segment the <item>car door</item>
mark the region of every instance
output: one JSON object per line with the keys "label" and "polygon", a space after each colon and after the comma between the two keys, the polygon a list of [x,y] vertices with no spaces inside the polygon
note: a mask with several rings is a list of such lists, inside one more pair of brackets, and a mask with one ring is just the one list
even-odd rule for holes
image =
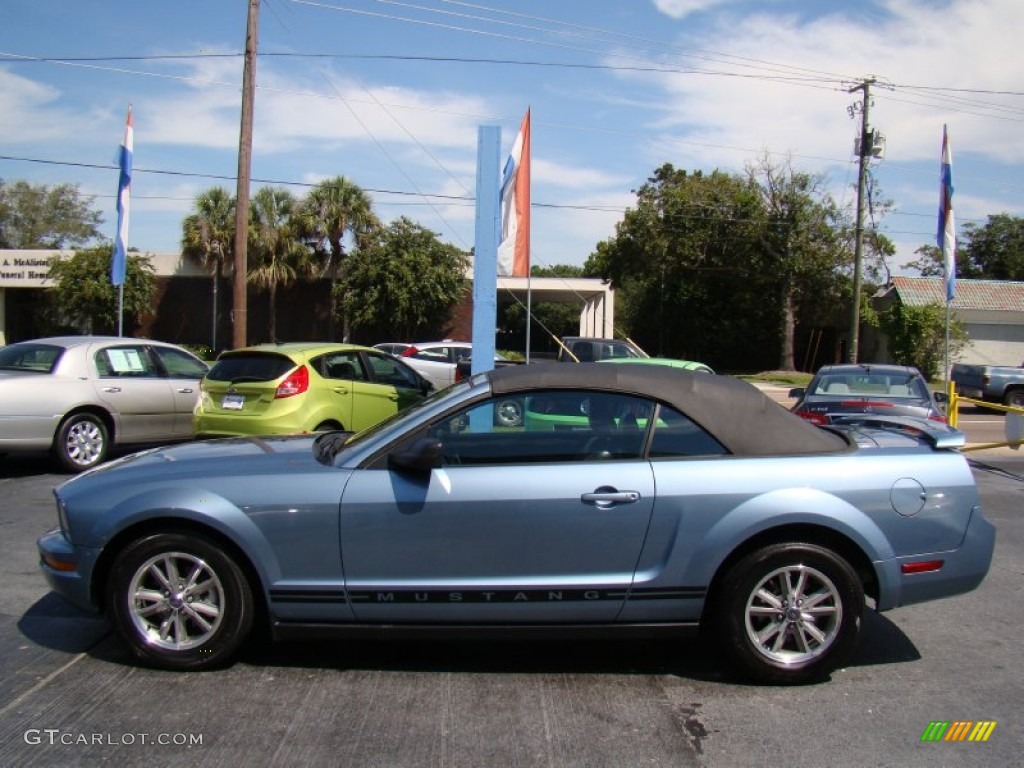
{"label": "car door", "polygon": [[441,390],[453,383],[455,366],[452,347],[445,345],[431,345],[421,349],[417,348],[413,354],[405,353],[405,358],[410,365],[434,385],[435,389]]}
{"label": "car door", "polygon": [[175,437],[176,405],[170,382],[163,376],[147,345],[139,343],[125,343],[105,346],[94,350],[92,356],[97,375],[95,389],[98,397],[117,417],[119,424],[117,442],[131,442],[171,439]]}
{"label": "car door", "polygon": [[173,430],[176,436],[186,438],[193,434],[193,413],[199,397],[201,380],[208,370],[207,365],[197,358],[180,349],[172,347],[152,346],[151,350],[156,355],[170,386],[174,402],[175,414]]}
{"label": "car door", "polygon": [[[613,621],[619,614],[632,582],[654,505],[654,483],[650,464],[642,459],[642,432],[638,432],[624,451],[612,452],[593,444],[603,438],[576,410],[560,425],[550,419],[528,419],[514,427],[495,425],[495,401],[488,401],[431,425],[419,435],[442,443],[445,456],[442,466],[429,472],[411,472],[384,466],[356,471],[345,488],[341,505],[341,544],[348,595],[358,621],[493,623],[524,622],[559,624]],[[525,409],[538,401],[524,397]]]}

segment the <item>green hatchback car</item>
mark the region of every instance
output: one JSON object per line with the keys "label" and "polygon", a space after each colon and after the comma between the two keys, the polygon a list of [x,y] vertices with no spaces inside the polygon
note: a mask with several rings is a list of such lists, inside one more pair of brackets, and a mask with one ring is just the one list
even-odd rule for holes
{"label": "green hatchback car", "polygon": [[201,394],[194,411],[193,426],[197,437],[295,434],[337,429],[358,432],[423,399],[431,390],[431,385],[411,368],[395,357],[367,347],[349,344],[311,343],[281,343],[257,345],[222,353],[201,383]]}

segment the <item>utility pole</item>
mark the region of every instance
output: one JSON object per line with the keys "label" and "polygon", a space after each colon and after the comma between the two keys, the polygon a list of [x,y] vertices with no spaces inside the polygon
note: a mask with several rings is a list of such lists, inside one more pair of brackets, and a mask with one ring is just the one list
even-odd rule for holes
{"label": "utility pole", "polygon": [[869,129],[869,112],[871,104],[870,88],[877,80],[872,77],[864,80],[848,90],[849,94],[859,90],[863,92],[863,99],[847,109],[852,119],[859,110],[862,119],[860,139],[858,146],[859,165],[855,235],[855,247],[852,304],[852,313],[850,329],[850,341],[848,349],[848,363],[858,363],[860,304],[865,197],[868,163],[874,149],[874,138]]}
{"label": "utility pole", "polygon": [[252,142],[253,134],[253,106],[254,100],[256,55],[258,44],[258,24],[260,0],[249,0],[243,78],[240,138],[239,142],[234,249],[233,320],[233,348],[245,347],[247,343],[247,276],[248,272],[247,243]]}

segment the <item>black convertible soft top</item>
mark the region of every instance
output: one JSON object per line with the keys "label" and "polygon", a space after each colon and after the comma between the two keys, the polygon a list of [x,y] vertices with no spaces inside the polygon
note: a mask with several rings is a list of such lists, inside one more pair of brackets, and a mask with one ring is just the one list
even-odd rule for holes
{"label": "black convertible soft top", "polygon": [[706,429],[733,454],[759,456],[834,453],[849,449],[849,444],[839,436],[810,424],[773,401],[747,382],[728,376],[689,371],[668,366],[588,363],[541,363],[501,368],[485,373],[495,394],[506,395],[533,389],[590,389],[648,397],[672,406]]}

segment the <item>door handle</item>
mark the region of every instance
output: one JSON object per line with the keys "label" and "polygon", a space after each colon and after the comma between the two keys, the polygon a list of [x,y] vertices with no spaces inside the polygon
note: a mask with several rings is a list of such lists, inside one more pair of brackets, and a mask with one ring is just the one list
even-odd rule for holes
{"label": "door handle", "polygon": [[177,390],[178,393],[189,394],[193,393],[195,391],[191,388],[182,388]]}
{"label": "door handle", "polygon": [[122,391],[120,387],[109,386],[111,387],[103,387],[103,391],[107,393],[118,393]]}
{"label": "door handle", "polygon": [[349,390],[347,387],[335,387],[331,389],[336,393],[341,394],[348,394]]}
{"label": "door handle", "polygon": [[621,491],[599,489],[591,493],[585,493],[581,495],[581,501],[585,503],[591,503],[600,508],[607,508],[615,505],[636,503],[641,497],[640,493],[636,491]]}

